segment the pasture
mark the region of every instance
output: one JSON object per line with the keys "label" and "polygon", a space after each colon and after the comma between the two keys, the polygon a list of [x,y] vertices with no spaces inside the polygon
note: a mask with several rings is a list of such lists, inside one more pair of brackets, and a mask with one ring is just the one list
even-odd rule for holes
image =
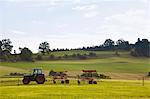
{"label": "pasture", "polygon": [[91,85],[84,83],[80,84],[82,85],[77,85],[76,81],[73,80],[69,85],[53,84],[49,81],[48,81],[43,85],[38,85],[34,83],[34,82],[28,85],[24,85],[20,82],[19,86],[18,84],[17,86],[17,78],[3,78],[3,82],[1,82],[0,91],[0,99],[149,99],[150,97],[150,81],[145,81],[145,85],[143,87],[141,80],[103,80],[99,81],[97,85]]}
{"label": "pasture", "polygon": [[108,58],[104,58],[81,60],[60,60],[44,61],[26,62],[19,62],[15,63],[9,62],[2,62],[0,65],[0,71],[1,69],[0,76],[2,76],[7,75],[12,72],[15,73],[13,72],[29,73],[32,69],[33,68],[42,68],[47,75],[50,70],[63,71],[68,71],[69,74],[74,75],[78,74],[81,70],[86,69],[94,69],[98,71],[99,73],[103,73],[108,75],[112,77],[112,78],[127,79],[132,79],[140,77],[146,75],[149,70],[150,72],[150,65],[149,61],[150,59],[146,58],[141,58],[123,57],[106,57]]}
{"label": "pasture", "polygon": [[[46,61],[24,62],[1,62],[0,65],[0,99],[38,99],[74,99],[149,99],[150,97],[150,83],[149,79],[145,79],[144,87],[142,83],[142,77],[145,77],[150,70],[150,59],[148,58],[138,58],[130,56],[128,52],[121,52],[120,51],[119,56],[114,55],[114,52],[94,52],[98,55],[96,58],[81,60],[50,60]],[[11,75],[8,74],[17,72],[18,73],[30,73],[32,70],[32,68],[41,68],[43,69],[45,74],[48,75],[49,70],[64,71],[68,71],[68,74],[74,76],[81,73],[81,70],[86,69],[94,69],[98,71],[98,73],[101,73],[109,76],[113,79],[104,80],[100,80],[97,85],[90,85],[86,83],[82,83],[81,85],[77,85],[77,83],[75,79],[72,80],[69,85],[56,84],[56,85],[52,84],[51,80],[48,76],[46,83],[42,85],[38,85],[34,82],[28,85],[23,85],[21,81],[23,79],[10,76]],[[66,52],[57,52],[59,53],[53,52],[55,53],[50,53],[58,56],[62,56],[68,53]],[[88,52],[84,52],[80,51],[80,54],[90,53]],[[69,52],[70,55],[78,52]]]}

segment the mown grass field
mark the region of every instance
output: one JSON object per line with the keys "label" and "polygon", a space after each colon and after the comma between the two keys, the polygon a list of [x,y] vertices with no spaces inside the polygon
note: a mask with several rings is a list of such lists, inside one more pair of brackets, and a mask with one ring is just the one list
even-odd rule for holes
{"label": "mown grass field", "polygon": [[141,80],[105,80],[99,81],[97,85],[90,85],[85,83],[80,85],[77,85],[76,81],[72,81],[69,85],[65,85],[57,84],[55,85],[48,81],[43,85],[38,85],[34,83],[32,83],[29,85],[23,85],[20,83],[19,87],[17,84],[17,79],[13,78],[3,78],[3,81],[7,81],[4,83],[1,82],[0,91],[0,99],[149,99],[150,97],[150,81],[145,81],[145,85],[143,86]]}
{"label": "mown grass field", "polygon": [[[139,58],[133,57],[129,55],[129,52],[119,52],[119,56],[116,56],[113,51],[109,52],[103,52],[95,51],[95,52],[98,56],[98,57],[90,59],[82,60],[52,60],[46,61],[24,62],[18,62],[14,63],[10,62],[1,62],[0,65],[0,99],[38,99],[36,98],[41,99],[41,98],[46,99],[149,99],[150,97],[150,82],[147,78],[145,81],[145,85],[143,87],[141,78],[147,75],[147,74],[150,70],[150,59],[148,58]],[[9,73],[15,73],[13,72],[24,73],[28,73],[32,71],[32,68],[41,68],[43,69],[45,74],[48,75],[48,72],[53,69],[53,70],[60,71],[68,71],[68,74],[71,75],[76,76],[76,75],[81,73],[81,70],[86,69],[94,69],[98,71],[100,73],[102,73],[111,77],[113,79],[99,81],[97,85],[91,85],[85,84],[77,85],[76,81],[71,81],[71,84],[67,85],[63,85],[59,84],[53,85],[50,81],[49,77],[48,80],[44,85],[38,85],[34,82],[29,85],[22,85],[21,80],[23,79],[21,78],[15,78],[11,77],[11,78],[8,77]],[[80,53],[81,54],[87,54],[90,52],[88,51],[73,51],[69,52],[65,51],[67,52],[56,52],[50,53],[58,56],[62,56],[66,54],[69,55]],[[19,82],[19,87],[18,84],[18,80]]]}

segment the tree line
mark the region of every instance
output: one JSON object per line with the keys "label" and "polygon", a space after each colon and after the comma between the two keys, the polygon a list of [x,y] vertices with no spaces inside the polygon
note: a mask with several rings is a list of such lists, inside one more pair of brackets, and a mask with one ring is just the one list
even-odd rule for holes
{"label": "tree line", "polygon": [[[129,43],[129,41],[126,41],[122,39],[117,40],[116,42],[111,39],[106,39],[103,44],[102,44],[98,46],[86,47],[71,49],[53,49],[51,51],[49,43],[45,41],[45,42],[40,43],[38,48],[39,50],[38,54],[39,53],[41,53],[43,55],[49,54],[51,52],[64,51],[77,50],[94,51],[126,51],[130,51],[130,53],[132,56],[139,57],[150,57],[150,41],[147,39],[142,39],[138,38],[136,43],[134,44]],[[16,53],[16,50],[13,51],[13,54],[12,51],[13,46],[12,43],[10,39],[3,39],[1,40],[0,41],[0,61],[15,61],[13,60],[20,61],[33,61],[33,57],[32,59],[33,54],[31,50],[30,49],[26,47],[22,48],[19,47],[20,53]],[[74,55],[75,57],[79,56],[77,57],[83,58],[88,56],[90,55]],[[41,56],[37,56],[37,59],[40,59]],[[51,56],[51,58],[55,57],[56,56]],[[91,56],[93,54],[92,52]],[[72,57],[71,55],[70,57]]]}
{"label": "tree line", "polygon": [[106,39],[103,44],[99,45],[100,46],[85,47],[73,49],[57,49],[59,48],[51,50],[49,48],[49,43],[45,42],[41,43],[39,47],[39,51],[44,54],[46,53],[58,51],[62,51],[77,50],[93,51],[131,51],[131,55],[134,56],[150,57],[150,41],[147,39],[142,39],[141,41],[139,37],[137,41],[135,44],[128,43],[130,42],[128,41],[126,41],[122,39],[117,40],[116,42],[110,39]]}

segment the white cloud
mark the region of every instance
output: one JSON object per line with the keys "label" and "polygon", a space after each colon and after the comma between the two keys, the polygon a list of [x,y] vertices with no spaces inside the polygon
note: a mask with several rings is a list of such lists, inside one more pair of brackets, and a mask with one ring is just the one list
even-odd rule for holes
{"label": "white cloud", "polygon": [[98,11],[98,5],[94,4],[89,4],[91,5],[78,5],[72,8],[73,10],[81,12],[83,15],[83,17],[88,18],[94,17],[98,15],[99,14]]}
{"label": "white cloud", "polygon": [[65,24],[60,24],[56,27],[61,28],[65,28],[69,25],[67,24],[63,23]]}
{"label": "white cloud", "polygon": [[141,0],[141,2],[144,2],[146,4],[150,3],[150,0]]}
{"label": "white cloud", "polygon": [[27,33],[21,31],[15,30],[14,30],[10,33],[22,35]]}
{"label": "white cloud", "polygon": [[83,6],[78,6],[71,8],[74,10],[81,11],[79,10],[83,10],[87,7]]}
{"label": "white cloud", "polygon": [[77,4],[81,3],[81,0],[73,0],[73,4]]}
{"label": "white cloud", "polygon": [[79,5],[72,8],[73,10],[82,11],[84,11],[95,10],[99,7],[95,4],[90,4],[92,5],[80,5],[79,7]]}
{"label": "white cloud", "polygon": [[[113,15],[105,18],[105,20],[111,24],[118,24],[126,26],[126,27],[131,26],[131,27],[137,29],[135,28],[139,29],[141,27],[146,27],[144,26],[150,25],[150,19],[148,15],[148,12],[143,10],[130,10],[126,12],[125,13]],[[139,28],[137,28],[138,26]]]}
{"label": "white cloud", "polygon": [[146,10],[140,10],[136,9],[138,10],[131,10],[127,11],[124,13],[114,15],[106,17],[105,16],[105,21],[103,25],[97,28],[97,31],[99,31],[103,33],[106,33],[112,37],[126,37],[130,38],[131,42],[133,37],[135,38],[142,37],[150,39],[150,36],[148,35],[150,31],[150,18]]}
{"label": "white cloud", "polygon": [[9,6],[9,4],[12,5],[24,7],[47,7],[58,6],[59,5],[61,0],[6,0],[5,3],[6,1]]}
{"label": "white cloud", "polygon": [[86,18],[91,18],[97,16],[99,13],[96,11],[90,11],[92,12],[85,13],[84,16]]}

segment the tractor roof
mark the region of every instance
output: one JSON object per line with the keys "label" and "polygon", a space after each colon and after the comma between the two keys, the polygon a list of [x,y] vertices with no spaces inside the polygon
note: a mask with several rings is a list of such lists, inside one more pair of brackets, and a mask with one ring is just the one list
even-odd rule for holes
{"label": "tractor roof", "polygon": [[33,68],[33,70],[43,70],[40,68]]}
{"label": "tractor roof", "polygon": [[84,72],[96,72],[96,70],[81,70]]}

